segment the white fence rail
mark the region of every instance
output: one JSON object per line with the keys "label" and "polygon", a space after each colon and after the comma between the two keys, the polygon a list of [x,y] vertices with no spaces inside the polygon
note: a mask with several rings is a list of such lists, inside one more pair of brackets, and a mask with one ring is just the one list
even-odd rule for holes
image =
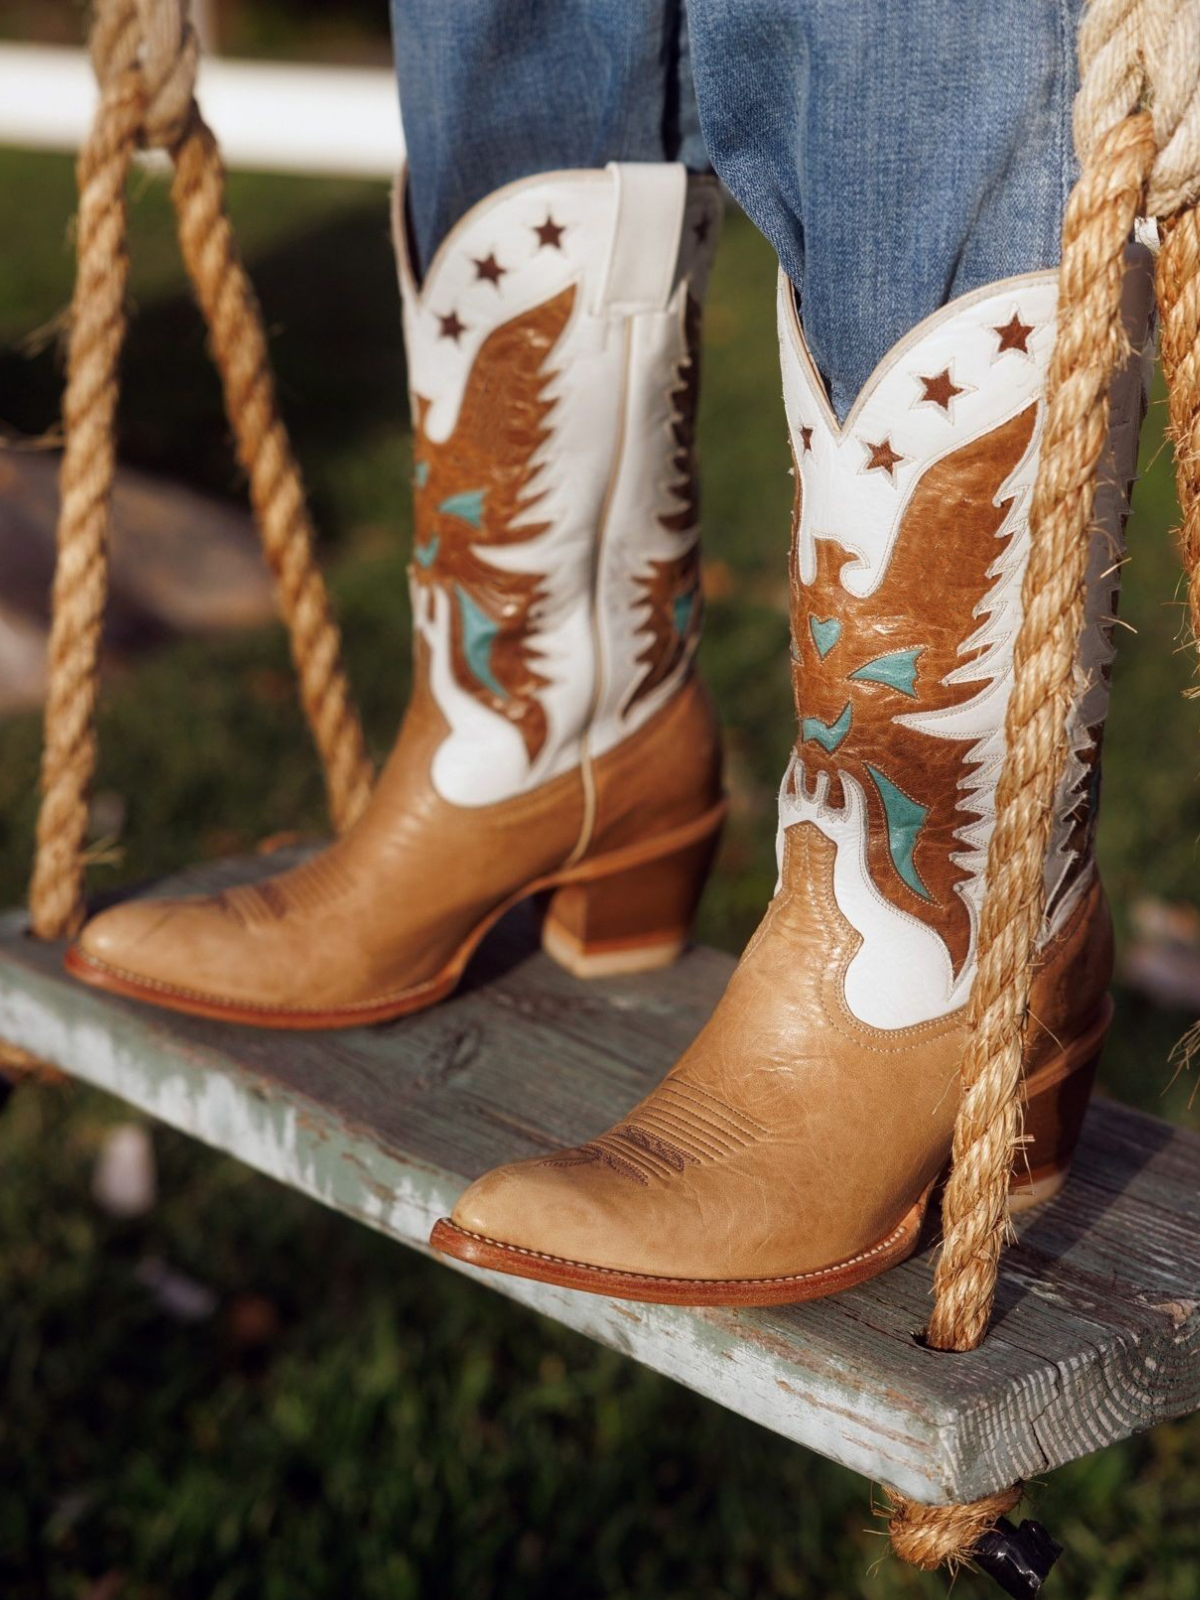
{"label": "white fence rail", "polygon": [[[395,77],[389,69],[329,67],[205,58],[200,69],[198,99],[231,168],[311,174],[391,178],[402,158],[403,146]],[[84,51],[0,42],[0,145],[74,152],[84,140],[96,103],[97,89],[88,58]]]}

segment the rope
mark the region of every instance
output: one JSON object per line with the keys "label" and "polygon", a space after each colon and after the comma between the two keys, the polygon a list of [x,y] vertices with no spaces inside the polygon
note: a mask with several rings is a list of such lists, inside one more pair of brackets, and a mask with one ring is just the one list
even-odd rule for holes
{"label": "rope", "polygon": [[1194,208],[1162,224],[1156,279],[1161,320],[1160,351],[1162,366],[1168,385],[1168,432],[1173,444],[1178,497],[1182,514],[1180,537],[1182,558],[1187,577],[1189,607],[1194,641],[1200,642],[1200,213]]}
{"label": "rope", "polygon": [[[1160,355],[1168,390],[1168,434],[1173,446],[1178,500],[1182,514],[1180,545],[1187,586],[1192,643],[1200,648],[1200,211],[1194,208],[1161,223],[1156,283],[1160,317]],[[1194,1063],[1200,1051],[1200,1023],[1194,1025],[1176,1047],[1174,1058],[1185,1067]],[[1200,695],[1195,687],[1188,693]]]}
{"label": "rope", "polygon": [[224,170],[212,132],[198,118],[175,153],[176,170],[172,190],[184,260],[210,330],[212,347],[266,559],[275,581],[280,609],[288,629],[302,705],[323,762],[330,808],[336,829],[343,831],[360,816],[370,794],[371,774],[361,729],[340,659],[340,639],[314,552],[315,534],[307,508],[303,484],[278,407],[265,335],[253,291],[240,260],[226,206]]}
{"label": "rope", "polygon": [[1005,718],[1006,759],[996,792],[997,821],[989,847],[986,896],[980,920],[978,969],[971,993],[963,1099],[955,1129],[953,1169],[943,1201],[944,1243],[935,1278],[936,1299],[927,1339],[936,1350],[972,1350],[986,1333],[1006,1223],[1008,1190],[1020,1133],[1020,1087],[1030,964],[1042,924],[1044,866],[1055,800],[1066,754],[1065,731],[1084,616],[1085,578],[1096,470],[1108,436],[1109,384],[1127,349],[1120,315],[1125,250],[1156,150],[1150,118],[1141,112],[1102,133],[1073,192],[1066,213],[1056,342],[1048,376],[1042,453],[1031,509],[1032,544],[1021,591],[1024,613],[1014,652],[1014,683]]}
{"label": "rope", "polygon": [[[1014,684],[1005,719],[1006,757],[997,792],[997,821],[990,843],[960,1111],[955,1129],[953,1166],[943,1202],[944,1244],[935,1275],[935,1304],[926,1339],[932,1349],[970,1351],[983,1340],[991,1314],[999,1259],[1008,1226],[1008,1188],[1021,1133],[1020,1089],[1030,970],[1044,911],[1044,862],[1055,800],[1066,754],[1066,720],[1084,615],[1084,585],[1097,467],[1107,440],[1110,382],[1128,350],[1120,318],[1125,246],[1138,213],[1168,216],[1158,276],[1164,322],[1163,359],[1169,383],[1192,610],[1200,638],[1200,271],[1200,216],[1192,208],[1200,194],[1200,0],[1092,0],[1080,30],[1081,87],[1075,106],[1075,140],[1082,171],[1068,204],[1064,227],[1056,342],[1047,383],[1044,437],[1031,510],[1031,550],[1022,588],[1023,618],[1014,651]],[[916,1565],[962,1562],[998,1514],[997,1501],[1021,1496],[1019,1486],[967,1506],[923,1507],[890,1490],[892,1548]]]}
{"label": "rope", "polygon": [[1094,150],[1100,137],[1139,107],[1147,90],[1153,124],[1156,153],[1145,196],[1145,215],[1165,218],[1200,200],[1200,9],[1194,0],[1093,0],[1080,25],[1079,50],[1082,82],[1074,106],[1075,145],[1082,161]]}
{"label": "rope", "polygon": [[10,1088],[18,1084],[37,1084],[44,1087],[65,1085],[70,1081],[60,1069],[29,1051],[5,1041],[0,1041],[0,1093],[6,1083]]}
{"label": "rope", "polygon": [[894,1490],[885,1489],[891,1546],[895,1554],[911,1565],[930,1572],[946,1564],[953,1570],[966,1563],[970,1552],[984,1533],[1019,1504],[1023,1491],[1019,1485],[966,1505],[930,1506],[909,1500]]}
{"label": "rope", "polygon": [[353,823],[367,801],[371,779],[362,733],[340,661],[340,641],[314,554],[315,540],[299,472],[278,408],[260,312],[236,246],[227,211],[224,170],[216,143],[193,98],[198,50],[183,0],[98,0],[90,46],[101,93],[95,121],[78,160],[77,276],[70,314],[57,563],[53,590],[37,852],[30,895],[33,930],[41,938],[59,937],[76,931],[84,918],[83,880],[89,792],[97,757],[95,726],[101,631],[107,588],[108,519],[115,468],[115,431],[128,276],[126,185],[134,153],[141,148],[166,148],[176,165],[172,191],[184,260],[209,328],[229,418],[290,641],[304,708],[323,764],[331,814],[339,831]]}

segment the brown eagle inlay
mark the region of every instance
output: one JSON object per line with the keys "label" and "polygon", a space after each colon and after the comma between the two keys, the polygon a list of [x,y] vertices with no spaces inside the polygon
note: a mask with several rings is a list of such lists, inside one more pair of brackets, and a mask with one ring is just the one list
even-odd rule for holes
{"label": "brown eagle inlay", "polygon": [[672,676],[685,657],[693,651],[699,638],[703,610],[700,583],[700,556],[697,532],[699,517],[699,495],[695,445],[695,427],[699,393],[701,312],[699,303],[689,296],[685,311],[686,356],[676,366],[676,386],[672,391],[672,481],[668,489],[676,504],[671,511],[658,515],[660,525],[679,538],[681,547],[677,556],[654,560],[634,579],[642,592],[634,603],[644,614],[637,631],[648,640],[635,661],[643,672],[623,705],[623,714]]}
{"label": "brown eagle inlay", "polygon": [[548,725],[538,693],[549,681],[537,671],[538,652],[530,640],[533,613],[547,595],[544,574],[509,571],[487,560],[486,548],[514,545],[542,536],[550,524],[529,518],[539,499],[537,454],[550,435],[549,418],[555,403],[545,392],[554,374],[546,364],[572,313],[576,290],[572,286],[550,300],[496,328],[483,342],[469,374],[453,434],[441,444],[424,433],[429,401],[417,395],[414,452],[415,543],[413,571],[418,587],[439,588],[448,596],[452,669],[459,687],[519,729],[532,762],[544,745]]}
{"label": "brown eagle inlay", "polygon": [[1036,402],[996,429],[928,467],[909,499],[882,582],[862,601],[845,591],[839,575],[856,554],[831,539],[815,539],[816,575],[811,585],[800,581],[798,555],[802,479],[797,467],[791,566],[791,615],[794,645],[793,684],[800,727],[797,748],[809,793],[818,774],[828,775],[827,804],[844,805],[843,773],[857,781],[868,810],[868,865],[875,886],[890,903],[936,927],[959,971],[970,945],[970,912],[955,887],[970,875],[953,857],[964,848],[956,835],[978,812],[962,785],[978,764],[967,759],[974,741],[929,736],[895,719],[905,713],[931,714],[960,706],[982,692],[981,681],[948,684],[947,676],[978,657],[979,649],[961,650],[984,621],[982,604],[996,580],[988,574],[1011,537],[1000,532],[1012,502],[996,503],[1002,485],[1023,457],[1033,436]]}

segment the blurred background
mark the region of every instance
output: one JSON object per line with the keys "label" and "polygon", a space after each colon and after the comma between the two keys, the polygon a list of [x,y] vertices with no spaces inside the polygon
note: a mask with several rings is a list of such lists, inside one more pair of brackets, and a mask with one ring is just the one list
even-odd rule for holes
{"label": "blurred background", "polygon": [[[890,1562],[863,1481],[162,1129],[143,1130],[121,1106],[87,1090],[30,1083],[15,1093],[0,1119],[0,1587],[5,1600],[327,1600],[453,1596],[457,1600],[790,1600],[794,1597],[942,1595],[946,1584]],[[323,830],[322,789],[244,506],[200,322],[183,283],[162,179],[144,172],[133,183],[133,320],[121,417],[122,491],[93,828],[98,889],[255,846],[265,835]],[[233,216],[272,333],[285,413],[308,478],[353,680],[376,756],[388,749],[408,683],[409,426],[384,181],[235,173]],[[1200,1127],[1187,1075],[1174,1080],[1170,1049],[1200,1010],[1200,919],[1195,911],[1200,792],[1194,672],[1173,533],[1176,511],[1157,391],[1144,437],[1105,769],[1101,854],[1122,940],[1117,1025],[1103,1065],[1104,1090],[1158,1115]],[[701,421],[709,623],[701,659],[728,729],[733,816],[699,936],[738,951],[772,890],[775,788],[793,735],[786,639],[787,455],[774,344],[772,257],[745,219],[729,214],[708,312]],[[65,155],[0,148],[0,904],[23,899],[34,817],[63,315],[71,290],[72,161]],[[1200,1596],[1200,1418],[1158,1430],[1055,1474],[1037,1493],[1037,1512],[1070,1549],[1060,1594],[1178,1600]],[[387,65],[385,0],[219,0],[207,19],[220,50],[236,56]],[[77,45],[86,20],[76,4],[0,0],[0,40]]]}

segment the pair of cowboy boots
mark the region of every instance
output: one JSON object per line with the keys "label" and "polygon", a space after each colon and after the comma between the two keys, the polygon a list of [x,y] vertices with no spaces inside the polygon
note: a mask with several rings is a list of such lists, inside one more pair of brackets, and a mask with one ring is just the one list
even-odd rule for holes
{"label": "pair of cowboy boots", "polygon": [[[498,191],[457,224],[418,285],[405,248],[401,198],[396,226],[414,418],[414,692],[395,748],[362,821],[321,855],[277,877],[212,898],[129,902],[94,919],[67,960],[82,980],[178,1010],[273,1027],[318,1028],[394,1019],[449,995],[486,929],[519,899],[545,896],[544,947],[580,977],[655,968],[682,949],[716,847],[724,808],[717,721],[693,664],[701,617],[694,437],[701,305],[721,212],[717,185],[672,164],[541,175]],[[780,279],[778,328],[796,489],[790,562],[792,650],[798,736],[779,796],[778,889],[709,1023],[659,1087],[616,1126],[577,1148],[503,1167],[476,1181],[432,1236],[436,1248],[481,1266],[625,1298],[693,1304],[765,1304],[818,1297],[877,1274],[913,1251],[930,1194],[950,1156],[985,864],[1000,766],[1057,294],[1054,272],[1001,281],[946,305],[888,353],[841,424],[810,357],[791,285]],[[1142,408],[1141,371],[1131,363],[1115,393],[1064,772],[1046,864],[1047,907],[1025,1045],[1025,1151],[1012,1183],[1015,1206],[1049,1198],[1064,1181],[1108,1023],[1113,938],[1092,848],[1122,530]],[[1131,330],[1145,334],[1145,273],[1131,275]]]}

